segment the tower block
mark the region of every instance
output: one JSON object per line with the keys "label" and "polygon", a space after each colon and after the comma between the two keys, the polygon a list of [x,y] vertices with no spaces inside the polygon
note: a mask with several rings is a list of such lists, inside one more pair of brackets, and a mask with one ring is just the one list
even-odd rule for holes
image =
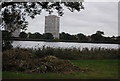
{"label": "tower block", "polygon": [[52,34],[54,38],[58,38],[59,40],[59,29],[60,23],[59,25],[60,21],[60,18],[58,16],[52,15],[48,15],[50,16],[45,16],[45,33],[51,33]]}

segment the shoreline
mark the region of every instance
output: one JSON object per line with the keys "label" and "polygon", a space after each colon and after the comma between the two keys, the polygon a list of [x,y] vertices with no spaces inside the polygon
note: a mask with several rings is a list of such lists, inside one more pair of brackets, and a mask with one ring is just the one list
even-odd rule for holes
{"label": "shoreline", "polygon": [[31,39],[23,38],[25,39],[17,38],[12,38],[8,40],[17,41],[38,41],[51,42],[65,42],[78,43],[90,43],[103,44],[120,44],[120,42],[118,41],[85,41],[71,40],[53,40],[55,39],[51,40],[47,39],[48,40],[44,39]]}

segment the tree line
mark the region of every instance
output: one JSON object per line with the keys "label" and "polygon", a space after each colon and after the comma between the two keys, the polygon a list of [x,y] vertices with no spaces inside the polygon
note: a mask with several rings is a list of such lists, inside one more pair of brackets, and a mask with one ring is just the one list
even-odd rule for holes
{"label": "tree line", "polygon": [[[34,39],[32,40],[37,39],[53,40],[68,41],[72,41],[85,42],[106,42],[104,43],[110,42],[119,43],[120,39],[120,36],[105,37],[104,34],[104,32],[102,31],[95,31],[97,32],[93,34],[88,36],[82,33],[79,33],[75,35],[72,35],[68,33],[63,32],[59,34],[59,39],[54,38],[52,34],[50,33],[44,33],[42,34],[38,32],[33,33],[29,32],[27,33],[23,31],[23,32],[20,33],[19,38],[21,39],[25,38],[23,39]],[[8,36],[11,37],[13,36],[10,34],[10,32],[4,30],[3,32],[2,30],[3,39],[8,38]]]}

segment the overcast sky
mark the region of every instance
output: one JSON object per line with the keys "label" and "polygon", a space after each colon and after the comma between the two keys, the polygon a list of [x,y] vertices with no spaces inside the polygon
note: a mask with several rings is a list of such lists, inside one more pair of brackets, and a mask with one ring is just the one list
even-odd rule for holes
{"label": "overcast sky", "polygon": [[[99,30],[102,31],[104,31],[106,37],[107,36],[117,36],[118,34],[118,2],[84,2],[85,9],[80,11],[81,12],[74,11],[76,12],[71,12],[67,9],[65,7],[64,11],[64,15],[61,17],[60,18],[60,32],[64,32],[72,34],[82,33],[86,35],[90,35],[94,33]],[[29,18],[31,17],[27,17],[27,20],[29,23],[27,32],[35,32],[44,33],[45,20],[45,16],[49,15],[48,14],[48,13],[44,11],[41,14],[41,15],[35,17],[37,18],[33,19]],[[56,13],[53,13],[53,15],[55,14],[56,16]]]}

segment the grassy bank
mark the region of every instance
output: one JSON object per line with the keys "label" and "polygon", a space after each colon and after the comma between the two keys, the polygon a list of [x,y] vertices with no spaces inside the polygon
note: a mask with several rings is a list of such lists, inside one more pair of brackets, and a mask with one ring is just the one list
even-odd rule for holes
{"label": "grassy bank", "polygon": [[49,47],[44,46],[40,48],[19,48],[19,47],[4,51],[2,52],[8,54],[12,52],[12,53],[17,54],[22,53],[19,55],[23,55],[20,57],[24,57],[25,54],[26,56],[26,51],[29,55],[29,53],[35,58],[39,58],[49,56],[54,56],[61,59],[73,60],[86,59],[116,59],[120,58],[120,49],[118,48],[119,49],[115,49],[99,48],[90,48],[92,49],[84,48],[80,49],[82,48],[73,48],[75,47],[71,48],[63,48],[57,47],[59,48]]}
{"label": "grassy bank", "polygon": [[2,61],[3,63],[2,69],[3,71],[3,79],[44,79],[118,79],[118,71],[120,67],[118,63],[120,60],[117,59],[120,57],[119,51],[120,53],[120,49],[113,49],[97,48],[93,48],[91,49],[85,48],[81,50],[80,48],[58,48],[44,47],[36,49],[28,48],[14,48],[9,50],[3,51],[2,55],[3,57]]}
{"label": "grassy bank", "polygon": [[67,72],[57,73],[30,73],[14,72],[3,72],[3,79],[118,79],[118,77],[120,74],[118,74],[118,68],[120,68],[120,66],[118,66],[118,61],[120,62],[120,60],[74,60],[70,60],[72,63],[82,68],[87,68],[91,70],[88,72],[75,72],[69,73],[70,72],[65,73]]}

